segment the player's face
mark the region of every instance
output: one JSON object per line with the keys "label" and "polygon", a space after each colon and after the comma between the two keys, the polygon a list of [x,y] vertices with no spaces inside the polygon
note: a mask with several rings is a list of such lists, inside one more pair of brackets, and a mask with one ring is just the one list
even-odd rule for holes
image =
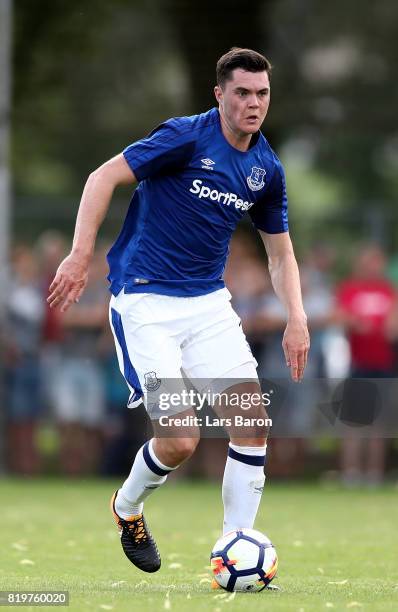
{"label": "player's face", "polygon": [[241,69],[235,69],[232,73],[232,78],[226,82],[223,88],[216,86],[215,93],[223,119],[231,131],[237,135],[246,135],[253,134],[258,131],[266,116],[269,107],[270,99],[270,85],[268,75],[266,71],[257,73],[248,72]]}

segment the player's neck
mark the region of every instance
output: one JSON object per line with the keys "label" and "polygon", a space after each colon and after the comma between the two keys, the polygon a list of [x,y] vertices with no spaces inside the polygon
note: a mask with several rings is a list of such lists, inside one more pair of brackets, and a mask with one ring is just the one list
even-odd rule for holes
{"label": "player's neck", "polygon": [[220,117],[221,129],[224,136],[228,143],[233,147],[243,152],[247,151],[250,147],[252,136],[252,134],[249,134],[238,131],[233,130],[231,126],[229,125],[222,112],[220,112]]}

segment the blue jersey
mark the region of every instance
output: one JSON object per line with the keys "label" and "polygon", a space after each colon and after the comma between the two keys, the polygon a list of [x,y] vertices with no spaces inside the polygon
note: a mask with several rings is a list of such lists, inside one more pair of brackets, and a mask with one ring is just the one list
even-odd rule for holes
{"label": "blue jersey", "polygon": [[230,145],[222,133],[219,112],[215,108],[205,113],[189,117],[173,118],[160,125],[147,137],[127,147],[122,153],[139,182],[132,199],[120,234],[108,255],[110,288],[116,296],[124,286],[125,293],[146,292],[177,296],[195,296],[209,293],[224,287],[223,274],[231,236],[241,218],[248,212],[255,226],[268,233],[288,232],[287,203],[284,173],[280,162],[262,134],[258,132],[257,141],[245,153]]}

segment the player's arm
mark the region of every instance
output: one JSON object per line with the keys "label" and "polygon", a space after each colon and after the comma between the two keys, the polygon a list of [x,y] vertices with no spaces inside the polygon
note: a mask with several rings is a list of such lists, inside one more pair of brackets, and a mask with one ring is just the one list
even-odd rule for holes
{"label": "player's arm", "polygon": [[285,232],[272,234],[259,230],[262,239],[268,256],[268,262],[271,279],[275,292],[286,308],[288,319],[282,343],[287,365],[291,371],[292,379],[297,382],[302,379],[307,360],[310,343],[307,325],[307,319],[303,306],[299,273],[298,267],[289,233]]}
{"label": "player's arm", "polygon": [[61,263],[49,288],[50,294],[47,300],[51,307],[61,307],[62,312],[66,311],[72,303],[77,302],[87,283],[89,264],[94,251],[97,233],[106,215],[115,187],[121,184],[132,184],[138,181],[121,153],[105,163],[90,174],[84,188],[77,216],[73,241],[71,252]]}

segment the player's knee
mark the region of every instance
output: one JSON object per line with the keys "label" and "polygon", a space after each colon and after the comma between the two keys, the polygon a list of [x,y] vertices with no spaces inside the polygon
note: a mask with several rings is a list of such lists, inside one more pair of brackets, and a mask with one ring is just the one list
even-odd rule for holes
{"label": "player's knee", "polygon": [[268,436],[270,429],[271,420],[264,406],[263,405],[259,406],[252,407],[252,412],[254,427],[254,437],[264,439],[264,444]]}
{"label": "player's knee", "polygon": [[236,423],[240,427],[236,427],[230,431],[230,438],[232,443],[243,444],[249,446],[258,446],[260,447],[265,446],[270,429],[270,424],[271,422],[263,406],[258,406],[252,405],[244,414],[240,413],[240,420]]}
{"label": "player's knee", "polygon": [[255,438],[260,440],[260,439],[264,441],[264,445],[268,437],[270,430],[270,425],[266,419],[264,423],[263,422],[259,422],[259,423],[255,428]]}
{"label": "player's knee", "polygon": [[189,458],[194,452],[199,441],[199,437],[189,437],[185,438],[169,438],[163,442],[167,442],[167,448],[166,452],[168,459],[170,465],[177,465],[181,463],[185,460]]}
{"label": "player's knee", "polygon": [[199,441],[199,437],[189,437],[187,438],[181,438],[176,440],[177,443],[176,448],[176,452],[180,455],[181,460],[188,459],[194,452],[196,448]]}
{"label": "player's knee", "polygon": [[263,446],[266,443],[270,429],[269,425],[267,424],[260,423],[256,425],[255,425],[253,429],[253,439],[257,442],[253,445],[259,446]]}

